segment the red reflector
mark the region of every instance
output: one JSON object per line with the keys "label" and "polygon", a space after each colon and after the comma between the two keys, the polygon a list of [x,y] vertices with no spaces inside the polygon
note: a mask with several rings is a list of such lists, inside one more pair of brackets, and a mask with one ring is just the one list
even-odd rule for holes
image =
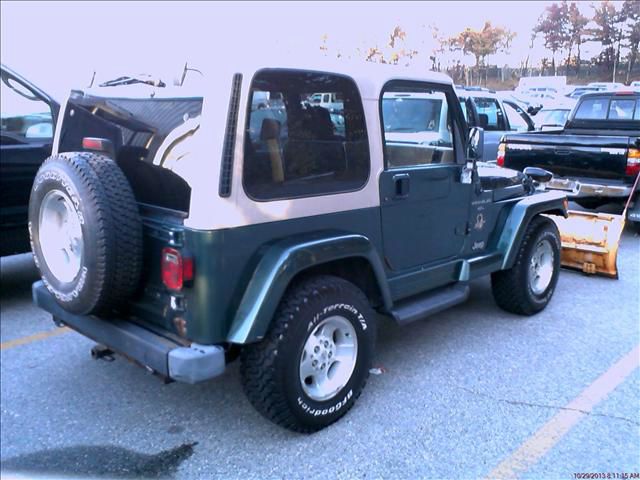
{"label": "red reflector", "polygon": [[189,257],[183,257],[183,282],[187,283],[193,280],[194,276],[194,265],[193,258]]}
{"label": "red reflector", "polygon": [[162,280],[165,286],[170,290],[181,290],[183,286],[183,261],[180,252],[173,248],[166,247],[162,250],[161,269]]}
{"label": "red reflector", "polygon": [[82,141],[82,145],[83,149],[87,150],[100,151],[104,151],[106,146],[104,140],[105,139],[97,138],[85,137]]}

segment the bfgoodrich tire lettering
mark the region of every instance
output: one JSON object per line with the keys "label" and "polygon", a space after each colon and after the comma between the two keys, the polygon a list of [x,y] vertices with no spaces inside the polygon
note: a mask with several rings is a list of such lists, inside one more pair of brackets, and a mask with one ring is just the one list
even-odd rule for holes
{"label": "bfgoodrich tire lettering", "polygon": [[[86,152],[73,152],[50,157],[40,168],[33,184],[29,206],[29,229],[32,249],[35,261],[45,285],[54,296],[59,304],[69,311],[78,314],[105,313],[119,306],[135,291],[140,277],[142,254],[142,226],[135,200],[127,179],[114,161],[106,157]],[[41,232],[43,202],[50,203],[52,196],[67,202],[80,227],[83,247],[77,273],[68,278],[55,273],[60,272],[47,263],[46,243],[60,239],[45,238],[45,232]]]}
{"label": "bfgoodrich tire lettering", "polygon": [[[243,350],[241,372],[244,390],[254,407],[267,418],[284,427],[298,432],[311,432],[319,430],[338,420],[351,408],[363,389],[369,374],[375,343],[375,333],[374,314],[367,299],[359,289],[346,280],[331,276],[316,276],[290,289],[281,303],[267,335],[262,342],[249,346]],[[328,318],[338,316],[347,320],[357,336],[357,355],[353,371],[343,387],[324,401],[316,401],[305,393],[300,377],[300,364],[305,343],[316,327]]]}
{"label": "bfgoodrich tire lettering", "polygon": [[[559,276],[561,248],[560,235],[554,222],[545,217],[536,216],[528,226],[515,263],[511,269],[493,273],[491,277],[493,295],[496,302],[501,308],[509,312],[524,315],[532,315],[544,309],[553,295]],[[538,288],[532,283],[531,266],[537,252],[542,250],[546,251],[551,263],[552,270],[548,282],[544,282],[542,288]]]}

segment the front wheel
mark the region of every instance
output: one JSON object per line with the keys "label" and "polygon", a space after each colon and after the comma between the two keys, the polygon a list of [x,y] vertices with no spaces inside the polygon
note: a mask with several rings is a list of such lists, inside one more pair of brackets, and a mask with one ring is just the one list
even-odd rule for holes
{"label": "front wheel", "polygon": [[547,218],[539,216],[534,218],[528,226],[515,263],[511,269],[496,272],[491,275],[493,296],[498,306],[509,312],[524,315],[532,315],[544,309],[549,302],[555,290],[559,274],[561,255],[561,246],[560,235],[554,222]]}
{"label": "front wheel", "polygon": [[281,303],[267,335],[263,341],[245,348],[242,353],[241,374],[245,393],[256,409],[271,421],[291,430],[308,433],[322,429],[339,419],[351,408],[363,389],[369,374],[375,343],[375,317],[367,299],[359,289],[346,280],[331,276],[317,276],[303,282],[289,291]]}

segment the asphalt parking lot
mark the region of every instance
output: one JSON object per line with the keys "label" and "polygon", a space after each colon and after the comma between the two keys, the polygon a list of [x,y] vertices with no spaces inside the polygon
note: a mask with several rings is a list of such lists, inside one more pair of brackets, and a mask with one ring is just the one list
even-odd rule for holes
{"label": "asphalt parking lot", "polygon": [[581,473],[640,473],[640,352],[640,237],[627,230],[623,235],[618,263],[621,279],[596,278],[563,269],[555,296],[547,309],[537,316],[522,319],[500,311],[493,302],[488,278],[474,283],[469,303],[403,328],[381,321],[376,364],[382,373],[372,376],[360,400],[345,418],[324,431],[308,436],[288,432],[263,419],[245,399],[240,386],[237,365],[233,364],[221,378],[199,385],[165,384],[120,357],[111,362],[90,358],[92,342],[75,333],[55,328],[48,315],[31,305],[30,284],[37,276],[29,255],[2,258],[1,309],[1,461],[4,475],[105,477],[246,478],[454,478],[504,477],[570,479]]}

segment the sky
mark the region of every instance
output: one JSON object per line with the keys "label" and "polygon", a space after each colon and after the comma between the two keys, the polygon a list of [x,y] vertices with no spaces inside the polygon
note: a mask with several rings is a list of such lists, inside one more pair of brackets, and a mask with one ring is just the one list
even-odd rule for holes
{"label": "sky", "polygon": [[[0,53],[3,62],[57,98],[62,99],[70,88],[87,86],[95,69],[106,79],[126,73],[154,72],[164,78],[179,71],[187,60],[194,67],[204,58],[230,62],[239,56],[263,52],[293,55],[321,55],[322,37],[326,35],[327,56],[335,56],[338,52],[347,57],[362,58],[358,52],[374,46],[384,47],[394,26],[400,25],[406,32],[405,45],[420,52],[414,61],[426,65],[434,42],[428,26],[436,26],[444,37],[452,36],[468,27],[480,30],[486,20],[516,32],[509,54],[498,54],[489,59],[492,64],[517,66],[529,53],[534,64],[547,54],[539,41],[530,49],[531,30],[549,1],[407,2],[260,2],[215,3],[194,2],[17,2],[1,1],[0,6]],[[585,14],[592,15],[591,2],[582,1],[577,4]],[[583,47],[583,57],[598,50],[597,44]]]}

